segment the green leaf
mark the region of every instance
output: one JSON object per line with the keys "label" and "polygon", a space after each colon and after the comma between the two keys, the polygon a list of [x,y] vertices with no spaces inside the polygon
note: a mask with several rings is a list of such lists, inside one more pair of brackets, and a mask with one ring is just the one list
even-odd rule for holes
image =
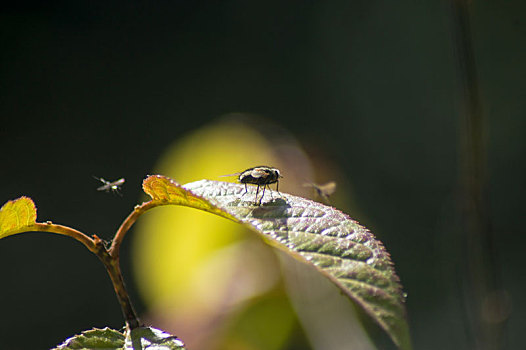
{"label": "green leaf", "polygon": [[372,233],[345,214],[331,207],[299,197],[267,190],[261,205],[258,206],[255,197],[257,188],[253,185],[245,195],[245,185],[205,180],[195,182],[182,186],[165,177],[157,175],[146,179],[143,186],[153,200],[163,204],[177,204],[205,210],[244,223],[263,236],[266,242],[286,252],[302,262],[314,265],[317,270],[327,277],[384,329],[398,347],[402,349],[411,349],[411,345],[406,315],[404,294],[389,255],[380,241],[376,240]]}
{"label": "green leaf", "polygon": [[152,327],[140,327],[134,329],[126,335],[125,346],[126,344],[126,349],[130,349],[173,350],[185,350],[183,342],[175,336],[174,336],[163,331]]}
{"label": "green leaf", "polygon": [[108,350],[115,349],[124,349],[125,341],[125,336],[121,333],[115,330],[106,327],[103,329],[95,329],[83,332],[79,335],[76,335],[68,339],[54,349],[55,350],[66,350],[89,349],[102,349]]}
{"label": "green leaf", "polygon": [[36,223],[37,213],[35,203],[29,198],[24,196],[15,200],[9,201],[4,204],[0,210],[0,239],[17,233],[24,232],[24,228],[32,225]]}
{"label": "green leaf", "polygon": [[123,349],[144,350],[149,349],[154,350],[185,350],[183,342],[178,338],[158,329],[151,327],[138,327],[123,335],[121,332],[106,327],[103,329],[95,329],[83,332],[68,339],[63,343],[52,350],[74,350],[87,349],[112,350]]}

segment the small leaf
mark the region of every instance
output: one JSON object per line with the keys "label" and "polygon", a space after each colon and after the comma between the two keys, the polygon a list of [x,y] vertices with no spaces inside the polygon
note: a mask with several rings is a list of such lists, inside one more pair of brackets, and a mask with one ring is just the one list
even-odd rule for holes
{"label": "small leaf", "polygon": [[138,349],[145,350],[149,349],[154,350],[185,350],[183,342],[175,336],[174,336],[163,331],[152,327],[140,327],[134,329],[126,334],[125,345],[125,349]]}
{"label": "small leaf", "polygon": [[125,341],[125,336],[121,333],[115,330],[106,327],[103,329],[95,329],[83,332],[79,335],[76,335],[68,339],[63,343],[52,350],[66,350],[89,349],[111,350],[114,349],[124,349]]}
{"label": "small leaf", "polygon": [[9,201],[4,204],[0,210],[0,239],[24,231],[23,229],[36,223],[37,214],[36,211],[36,207],[33,201],[28,197],[23,196],[15,200]]}
{"label": "small leaf", "polygon": [[149,176],[143,185],[146,191],[154,200],[164,204],[178,204],[205,210],[244,223],[262,235],[266,242],[286,252],[302,262],[313,265],[336,285],[386,331],[396,345],[402,349],[411,349],[411,345],[405,309],[405,298],[400,284],[389,255],[380,241],[376,240],[372,233],[345,214],[331,207],[299,197],[267,190],[261,205],[257,205],[255,198],[255,185],[245,194],[245,185],[205,180],[195,182],[182,186],[163,176]]}

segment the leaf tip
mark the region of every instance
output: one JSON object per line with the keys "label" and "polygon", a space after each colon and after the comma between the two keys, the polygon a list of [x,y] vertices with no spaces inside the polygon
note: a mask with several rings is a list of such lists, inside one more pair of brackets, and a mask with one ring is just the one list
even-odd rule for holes
{"label": "leaf tip", "polygon": [[161,200],[169,198],[170,196],[169,192],[171,192],[170,189],[177,188],[181,188],[181,185],[172,179],[168,177],[161,175],[148,175],[143,181],[142,187],[144,192],[150,196],[154,200]]}
{"label": "leaf tip", "polygon": [[32,199],[26,196],[21,196],[20,198],[8,201],[0,208],[0,238],[3,238],[13,234],[18,233],[17,231],[24,227],[32,225],[36,223],[37,214],[36,207]]}

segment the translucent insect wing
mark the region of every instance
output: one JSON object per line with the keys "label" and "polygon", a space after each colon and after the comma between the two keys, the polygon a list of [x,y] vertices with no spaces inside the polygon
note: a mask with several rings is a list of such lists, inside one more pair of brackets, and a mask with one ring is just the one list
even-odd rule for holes
{"label": "translucent insect wing", "polygon": [[255,178],[260,178],[264,176],[267,176],[269,171],[267,169],[259,168],[253,168],[249,173],[249,175]]}
{"label": "translucent insect wing", "polygon": [[332,195],[335,192],[336,188],[336,183],[333,181],[332,181],[320,186],[319,187],[320,192],[328,196]]}

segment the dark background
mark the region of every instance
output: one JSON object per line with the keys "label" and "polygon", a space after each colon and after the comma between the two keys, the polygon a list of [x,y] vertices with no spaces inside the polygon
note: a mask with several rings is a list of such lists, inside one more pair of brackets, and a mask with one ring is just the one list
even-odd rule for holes
{"label": "dark background", "polygon": [[[187,132],[229,112],[256,113],[284,126],[306,144],[320,142],[342,168],[352,184],[355,198],[365,216],[358,219],[373,231],[389,250],[408,296],[409,318],[415,349],[470,348],[474,337],[468,325],[462,289],[463,241],[458,210],[462,105],[462,88],[455,48],[450,4],[446,1],[316,1],[262,2],[118,1],[107,4],[83,1],[67,2],[54,1],[4,5],[0,13],[0,202],[27,195],[37,203],[39,221],[52,220],[108,239],[140,197],[140,184],[166,146]],[[498,258],[493,262],[500,286],[510,297],[510,315],[504,319],[503,345],[511,349],[522,346],[526,306],[524,300],[524,248],[526,241],[521,219],[524,213],[526,102],[526,7],[522,1],[474,1],[470,7],[473,43],[487,137],[489,213]],[[31,349],[52,347],[67,337],[94,326],[120,328],[124,322],[103,266],[80,244],[56,235],[29,233],[0,241],[0,338],[4,349]],[[126,177],[126,197],[107,196],[103,201],[91,176]],[[139,311],[144,311],[132,284],[125,242],[123,267]]]}

